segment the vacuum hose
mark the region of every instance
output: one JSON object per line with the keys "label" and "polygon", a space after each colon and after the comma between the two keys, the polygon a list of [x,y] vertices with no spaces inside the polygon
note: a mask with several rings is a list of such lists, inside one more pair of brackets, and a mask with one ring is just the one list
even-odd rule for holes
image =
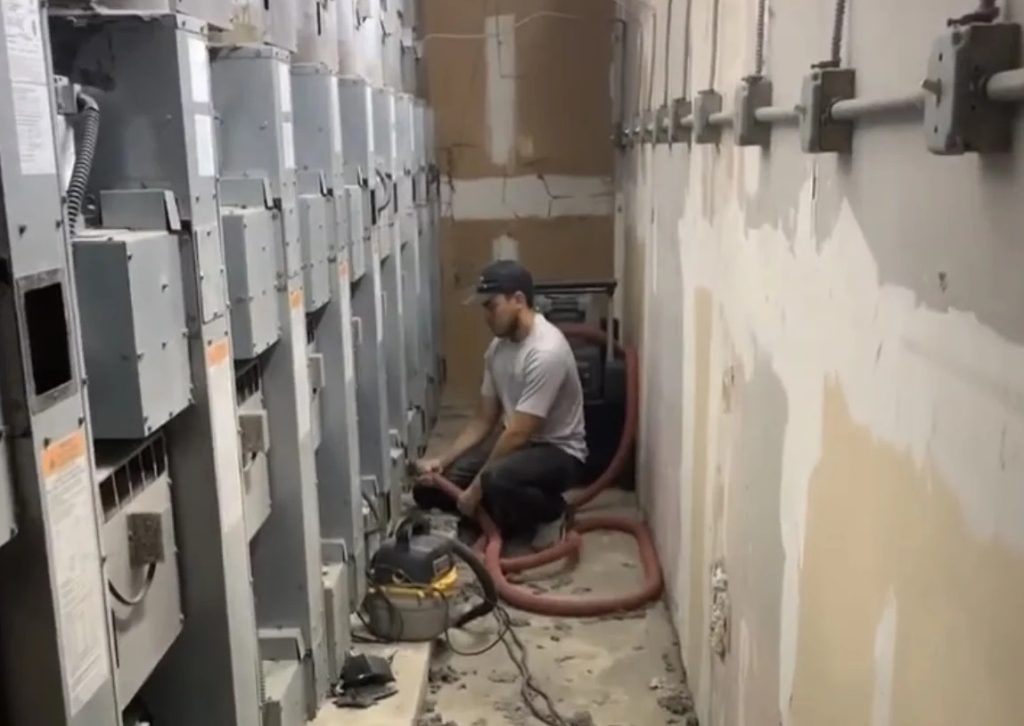
{"label": "vacuum hose", "polygon": [[71,234],[75,234],[97,146],[100,120],[100,109],[96,100],[84,92],[79,92],[77,96],[82,122],[81,138],[66,195],[66,211]]}
{"label": "vacuum hose", "polygon": [[[502,538],[499,530],[482,507],[476,515],[484,533],[481,543],[487,568],[502,599],[511,605],[524,611],[553,616],[584,617],[635,610],[658,598],[663,590],[662,573],[650,531],[644,523],[631,517],[608,515],[592,515],[575,521],[566,538],[548,549],[527,556],[508,559],[501,559]],[[614,530],[632,535],[637,543],[644,575],[643,585],[632,593],[594,598],[572,598],[538,594],[509,582],[506,575],[531,569],[567,558],[577,560],[582,541],[581,534],[599,530]],[[616,345],[616,351],[624,357],[627,383],[625,421],[617,450],[607,469],[593,483],[569,496],[570,510],[576,510],[588,503],[615,482],[623,472],[636,439],[638,420],[639,373],[636,349]],[[560,326],[567,337],[607,344],[607,334],[602,330],[581,324],[565,324]],[[461,494],[459,488],[443,477],[434,474],[434,485],[454,498]]]}

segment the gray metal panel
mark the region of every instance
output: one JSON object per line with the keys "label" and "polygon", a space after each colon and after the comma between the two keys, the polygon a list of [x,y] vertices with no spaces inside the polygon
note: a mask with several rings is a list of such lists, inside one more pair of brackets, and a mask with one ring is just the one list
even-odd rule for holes
{"label": "gray metal panel", "polygon": [[332,72],[338,71],[339,59],[337,6],[338,2],[348,2],[352,0],[298,0],[298,21],[296,62],[317,64]]}
{"label": "gray metal panel", "polygon": [[378,168],[387,173],[394,173],[396,147],[395,140],[395,124],[394,91],[388,88],[374,88],[372,92],[373,110],[374,158]]}
{"label": "gray metal panel", "polygon": [[306,723],[305,713],[302,668],[298,662],[285,660],[277,661],[262,661],[262,677],[265,683],[265,699],[262,722],[262,726],[302,726]]}
{"label": "gray metal panel", "polygon": [[372,89],[364,80],[344,77],[338,80],[344,154],[345,182],[350,185],[365,185],[375,169]]}
{"label": "gray metal panel", "polygon": [[344,564],[334,564],[323,567],[323,582],[327,615],[328,666],[332,682],[339,680],[345,658],[352,645],[350,620],[351,614],[349,607],[350,600],[349,591],[349,576],[347,568]]}
{"label": "gray metal panel", "polygon": [[18,493],[20,533],[0,550],[0,669],[4,674],[4,719],[10,723],[51,723],[72,726],[114,726],[121,721],[115,693],[97,510],[86,409],[81,382],[82,357],[69,248],[64,234],[54,145],[52,83],[47,50],[47,24],[37,2],[7,2],[0,4],[0,258],[5,261],[4,284],[0,285],[0,388],[6,427],[17,434],[0,442],[11,459],[0,463]]}
{"label": "gray metal panel", "polygon": [[344,191],[344,197],[348,212],[348,237],[350,241],[350,251],[352,271],[351,277],[353,282],[362,278],[366,271],[367,265],[367,243],[366,238],[367,226],[364,220],[364,210],[363,199],[365,192],[364,188],[354,185],[346,185]]}
{"label": "gray metal panel", "polygon": [[3,422],[3,411],[2,400],[0,400],[0,546],[16,534],[16,524],[10,463],[8,452],[8,444],[5,437],[6,433]]}
{"label": "gray metal panel", "polygon": [[54,8],[83,9],[87,11],[104,12],[129,12],[140,15],[162,15],[181,13],[195,17],[215,27],[225,28],[230,26],[233,0],[50,0],[50,6]]}
{"label": "gray metal panel", "polygon": [[93,429],[97,438],[140,439],[157,430],[191,403],[191,386],[178,238],[164,232],[133,232],[125,230],[93,230],[73,242],[75,271],[78,290]]}
{"label": "gray metal panel", "polygon": [[176,481],[204,486],[184,485],[172,489],[187,617],[182,633],[142,690],[148,707],[159,721],[204,726],[259,722],[259,667],[253,599],[249,577],[249,553],[241,502],[242,490],[232,369],[219,215],[215,198],[216,160],[206,49],[199,22],[182,16],[145,20],[127,17],[94,19],[82,26],[53,20],[70,52],[58,54],[70,77],[76,80],[104,78],[104,91],[96,91],[103,113],[97,159],[90,178],[90,189],[143,188],[170,189],[177,198],[182,218],[194,232],[181,238],[190,364],[197,403],[171,421],[167,429],[171,473]]}
{"label": "gray metal panel", "polygon": [[306,311],[315,311],[324,306],[330,299],[327,226],[330,198],[319,195],[308,195],[304,194],[299,196],[298,203],[300,222],[300,237],[303,255],[302,263]]}
{"label": "gray metal panel", "polygon": [[301,0],[264,0],[264,7],[269,2],[270,15],[266,42],[290,52],[296,52],[298,45],[297,27],[298,23],[298,4]]}
{"label": "gray metal panel", "polygon": [[329,190],[338,192],[344,184],[343,126],[341,116],[341,103],[337,77],[323,68],[309,64],[292,65],[292,88],[294,103],[293,115],[295,127],[297,168],[301,170],[321,170],[326,178]]}
{"label": "gray metal panel", "polygon": [[278,198],[295,194],[295,153],[292,114],[291,72],[287,53],[270,48],[233,47],[218,49],[211,65],[211,79],[214,105],[217,109],[220,121],[217,134],[222,177],[265,177],[269,179],[274,196]]}
{"label": "gray metal panel", "polygon": [[324,437],[331,443],[317,451],[321,532],[324,540],[344,541],[350,561],[363,537],[360,481],[359,418],[357,414],[356,363],[352,321],[351,286],[347,264],[338,264],[332,268],[332,300],[325,310],[317,330],[317,339],[320,352],[323,356],[327,385],[322,392]]}
{"label": "gray metal panel", "polygon": [[267,177],[274,192],[281,215],[275,230],[278,267],[277,306],[282,328],[281,341],[262,358],[263,390],[271,423],[270,460],[272,511],[260,533],[253,539],[252,552],[257,615],[261,629],[281,627],[298,629],[311,650],[305,658],[311,678],[306,682],[307,712],[311,717],[328,690],[323,593],[320,571],[320,538],[315,466],[312,443],[310,399],[297,204],[290,67],[283,52],[266,48],[223,48],[212,63],[213,95],[222,121],[219,135],[224,147],[223,169],[232,176]]}
{"label": "gray metal panel", "polygon": [[400,253],[395,253],[381,264],[383,293],[385,302],[384,329],[385,350],[387,371],[389,427],[397,432],[400,442],[405,445],[408,441],[406,427],[406,414],[409,403],[405,340],[403,286],[403,274]]}
{"label": "gray metal panel", "polygon": [[246,209],[235,207],[222,207],[223,239],[231,306],[231,324],[235,358],[240,359],[251,359],[263,352],[280,338],[280,330],[276,297],[275,218],[276,212],[260,208]]}
{"label": "gray metal panel", "polygon": [[132,568],[129,558],[128,514],[151,513],[161,516],[164,558],[156,567],[152,582],[141,602],[133,607],[111,600],[111,609],[117,645],[118,696],[126,703],[132,699],[181,632],[182,624],[179,577],[169,479],[165,473],[142,490],[133,494],[133,498],[109,518],[103,527],[103,540],[106,557],[105,570],[110,582],[129,598],[145,588],[145,568]]}
{"label": "gray metal panel", "polygon": [[[252,540],[270,515],[272,505],[270,489],[268,450],[247,451],[244,444],[240,444],[242,456],[242,469],[244,492],[244,516],[248,540]],[[238,407],[240,415],[244,412],[251,413],[265,412],[265,407],[261,393],[256,391],[244,399],[239,397]]]}
{"label": "gray metal panel", "polygon": [[352,314],[358,321],[355,328],[359,333],[355,341],[356,374],[361,477],[372,477],[381,491],[389,491],[391,477],[387,384],[387,369],[383,343],[384,333],[379,245],[371,244],[366,276],[352,286]]}

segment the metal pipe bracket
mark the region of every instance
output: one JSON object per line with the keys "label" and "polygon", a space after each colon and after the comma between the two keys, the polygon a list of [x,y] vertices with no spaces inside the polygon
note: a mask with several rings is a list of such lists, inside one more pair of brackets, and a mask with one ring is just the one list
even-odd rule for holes
{"label": "metal pipe bracket", "polygon": [[744,79],[736,90],[734,112],[734,124],[735,142],[737,146],[758,146],[766,148],[770,145],[771,133],[771,125],[757,120],[756,113],[758,109],[771,106],[772,100],[772,84],[768,79],[761,76],[751,76]]}
{"label": "metal pipe bracket", "polygon": [[838,68],[816,67],[804,79],[801,98],[802,112],[800,123],[801,146],[805,153],[849,153],[852,149],[853,123],[834,120],[831,115],[831,107],[835,102],[854,98],[856,89],[854,68]]}
{"label": "metal pipe bracket", "polygon": [[722,111],[723,101],[721,94],[713,90],[707,89],[699,92],[694,100],[693,109],[693,138],[695,144],[718,144],[721,139],[721,125],[712,124],[710,117]]}
{"label": "metal pipe bracket", "polygon": [[1013,104],[1002,103],[989,98],[985,91],[988,79],[999,72],[1016,68],[1019,64],[1021,40],[1020,25],[1015,23],[978,23],[948,28],[934,41],[928,65],[928,76],[923,85],[926,91],[924,117],[927,148],[937,155],[960,155],[968,152],[983,153],[1005,152],[1011,150],[1015,112]]}
{"label": "metal pipe bracket", "polygon": [[681,142],[689,142],[691,138],[690,130],[684,121],[692,115],[692,102],[685,98],[677,98],[671,104],[671,122],[670,139],[672,143]]}

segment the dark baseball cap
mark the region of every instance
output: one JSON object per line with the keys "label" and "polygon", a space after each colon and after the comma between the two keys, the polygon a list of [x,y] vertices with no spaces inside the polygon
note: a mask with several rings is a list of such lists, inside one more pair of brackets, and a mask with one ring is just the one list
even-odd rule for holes
{"label": "dark baseball cap", "polygon": [[481,272],[475,288],[468,297],[464,300],[464,304],[482,304],[497,294],[511,295],[517,292],[522,292],[531,305],[534,294],[534,283],[532,275],[524,266],[513,260],[498,260],[485,267]]}

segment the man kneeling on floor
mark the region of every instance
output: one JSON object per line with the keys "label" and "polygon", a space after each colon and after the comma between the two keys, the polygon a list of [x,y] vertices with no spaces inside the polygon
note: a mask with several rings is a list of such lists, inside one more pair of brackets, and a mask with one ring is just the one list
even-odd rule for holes
{"label": "man kneeling on floor", "polygon": [[[579,482],[587,455],[584,423],[582,390],[572,350],[563,333],[534,308],[534,287],[531,273],[515,261],[495,261],[483,270],[473,296],[468,301],[483,305],[485,320],[495,337],[486,351],[480,399],[474,417],[443,455],[417,462],[420,477],[412,492],[419,508],[462,512],[459,533],[463,541],[474,539],[479,532],[472,518],[482,505],[507,540],[537,548],[550,545],[564,534],[566,504],[562,493]],[[440,473],[464,491],[456,502],[431,485],[429,475]]]}

